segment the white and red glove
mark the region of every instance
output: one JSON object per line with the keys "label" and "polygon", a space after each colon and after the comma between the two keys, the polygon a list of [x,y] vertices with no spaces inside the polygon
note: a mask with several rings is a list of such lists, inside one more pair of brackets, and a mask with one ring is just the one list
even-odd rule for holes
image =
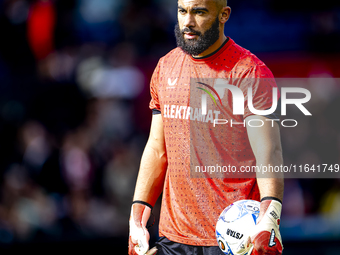
{"label": "white and red glove", "polygon": [[282,203],[278,199],[271,197],[266,197],[261,200],[260,209],[260,214],[256,225],[251,235],[251,241],[253,245],[253,249],[251,255],[281,255],[283,248],[282,241],[279,229],[282,206]]}
{"label": "white and red glove", "polygon": [[144,255],[148,251],[149,247],[149,242],[150,236],[148,231],[146,225],[151,214],[152,206],[142,201],[134,201],[132,204],[130,217],[129,224],[129,231],[130,229],[129,238],[129,255]]}

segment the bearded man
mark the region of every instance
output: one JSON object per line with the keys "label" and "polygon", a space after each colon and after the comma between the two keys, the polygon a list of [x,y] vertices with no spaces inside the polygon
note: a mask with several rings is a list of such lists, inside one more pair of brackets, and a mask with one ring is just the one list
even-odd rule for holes
{"label": "bearded man", "polygon": [[[281,254],[283,249],[279,228],[283,194],[283,180],[281,172],[261,178],[257,175],[248,177],[236,178],[230,175],[223,178],[215,178],[211,176],[192,176],[192,164],[205,162],[206,159],[213,159],[220,165],[232,165],[239,171],[242,166],[280,166],[282,162],[282,154],[277,113],[255,115],[249,105],[253,105],[258,110],[266,111],[279,99],[272,92],[277,84],[268,81],[273,79],[273,75],[263,62],[247,50],[238,45],[230,38],[225,36],[224,27],[232,11],[225,0],[178,0],[178,23],[174,29],[178,47],[160,59],[152,77],[150,86],[151,96],[150,108],[153,114],[149,138],[142,157],[131,210],[130,223],[129,254],[145,254],[149,248],[149,234],[146,226],[151,210],[162,192],[162,198],[159,231],[161,237],[156,246],[158,254],[224,254],[218,246],[215,235],[215,225],[219,215],[223,209],[237,200],[248,199],[260,201],[260,214],[255,228],[238,254],[243,254],[247,246],[252,247],[251,254]],[[217,89],[216,80],[230,82],[244,93],[248,93],[240,79],[250,82],[252,103],[246,105],[242,115],[232,115],[233,100],[230,91]],[[214,110],[204,111],[191,105],[198,100],[193,91],[205,92],[212,96],[208,108],[217,107],[216,101],[221,104]],[[221,118],[234,121],[234,127],[215,127],[215,120]],[[260,121],[264,124],[259,128],[241,123],[249,123],[253,120]],[[197,84],[203,84],[204,88],[196,89]],[[203,81],[195,83],[196,79]]]}

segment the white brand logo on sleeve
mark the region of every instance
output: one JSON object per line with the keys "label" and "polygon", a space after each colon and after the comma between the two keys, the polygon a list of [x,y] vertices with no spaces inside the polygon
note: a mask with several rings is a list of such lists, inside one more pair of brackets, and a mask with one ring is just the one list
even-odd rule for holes
{"label": "white brand logo on sleeve", "polygon": [[271,247],[277,244],[276,243],[274,240],[275,238],[275,233],[274,229],[272,229],[270,238],[269,243],[269,247]]}
{"label": "white brand logo on sleeve", "polygon": [[168,85],[170,86],[174,86],[176,83],[178,78],[177,78],[173,81],[171,81],[171,78],[168,78]]}

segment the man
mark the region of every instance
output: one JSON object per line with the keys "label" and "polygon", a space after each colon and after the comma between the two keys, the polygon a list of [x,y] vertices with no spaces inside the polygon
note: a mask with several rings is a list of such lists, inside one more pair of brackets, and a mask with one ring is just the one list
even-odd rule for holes
{"label": "man", "polygon": [[[254,128],[249,125],[235,125],[231,127],[219,127],[214,130],[209,111],[204,120],[200,111],[191,105],[198,98],[192,96],[196,83],[191,85],[191,78],[202,79],[200,83],[214,91],[214,84],[208,86],[209,78],[236,81],[233,79],[252,79],[253,103],[257,110],[266,110],[272,106],[272,90],[276,85],[269,82],[259,82],[254,79],[273,79],[272,73],[258,58],[224,35],[224,25],[229,18],[231,10],[225,0],[178,0],[178,23],[174,29],[178,46],[159,61],[153,75],[150,88],[152,97],[150,104],[153,114],[150,135],[142,157],[131,211],[130,222],[129,254],[144,254],[148,249],[149,234],[146,227],[152,207],[163,191],[159,231],[161,238],[157,244],[157,254],[223,254],[219,248],[215,236],[215,225],[219,215],[225,207],[238,200],[245,199],[261,200],[260,215],[255,229],[251,235],[247,244],[251,242],[254,248],[251,254],[281,254],[283,249],[279,230],[279,224],[283,194],[283,177],[279,174],[266,176],[270,178],[219,178],[193,178],[190,166],[211,157],[224,163],[230,163],[239,169],[243,165],[273,166],[282,164],[282,156],[278,124],[268,118],[277,119],[276,115],[256,116],[247,108],[242,116],[235,116],[229,113],[232,106],[230,93],[226,91],[220,98],[220,111],[214,111],[215,116],[233,119],[235,123],[248,122],[255,119],[264,123],[261,128]],[[247,93],[242,83],[234,84]],[[225,133],[222,140],[214,139]],[[209,108],[215,106],[210,101]],[[203,152],[210,155],[201,156]]]}

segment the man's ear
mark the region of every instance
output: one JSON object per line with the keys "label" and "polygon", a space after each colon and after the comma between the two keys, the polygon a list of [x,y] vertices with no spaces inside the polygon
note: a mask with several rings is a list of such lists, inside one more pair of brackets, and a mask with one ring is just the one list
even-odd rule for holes
{"label": "man's ear", "polygon": [[225,23],[227,22],[231,14],[231,8],[229,6],[225,6],[227,7],[223,7],[221,10],[220,15],[220,22],[224,24]]}

